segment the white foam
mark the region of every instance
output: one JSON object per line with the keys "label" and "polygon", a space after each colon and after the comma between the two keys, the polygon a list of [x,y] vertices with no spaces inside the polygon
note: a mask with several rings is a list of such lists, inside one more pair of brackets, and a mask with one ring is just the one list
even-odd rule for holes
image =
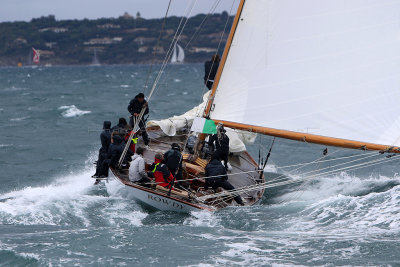
{"label": "white foam", "polygon": [[72,105],[68,106],[61,106],[57,109],[62,110],[66,110],[62,112],[62,116],[65,118],[79,117],[80,116],[91,113],[91,111],[87,111],[78,109],[75,105]]}
{"label": "white foam", "polygon": [[14,145],[12,144],[0,144],[0,148],[6,147],[10,147]]}
{"label": "white foam", "polygon": [[31,117],[29,116],[25,116],[23,117],[11,118],[10,121],[12,121],[16,122],[25,120]]}
{"label": "white foam", "polygon": [[[334,177],[326,177],[315,180],[310,184],[306,184],[302,192],[286,194],[280,198],[284,201],[291,198],[294,201],[302,201],[305,206],[299,217],[288,230],[290,231],[311,232],[315,234],[324,233],[324,234],[341,235],[347,236],[352,234],[375,235],[379,233],[400,232],[400,185],[394,185],[400,183],[399,177],[395,177],[391,178],[382,176],[378,177],[362,178],[352,176],[344,174]],[[392,188],[387,187],[382,193],[380,188],[384,187],[390,183],[394,183]],[[374,188],[378,188],[378,192],[373,192]]]}
{"label": "white foam", "polygon": [[181,82],[181,80],[179,79],[174,79],[174,82]]}
{"label": "white foam", "polygon": [[215,227],[220,222],[220,218],[217,217],[216,213],[208,211],[202,210],[204,211],[195,211],[191,212],[192,216],[186,219],[185,218],[184,224],[195,226]]}
{"label": "white foam", "polygon": [[121,88],[129,88],[131,86],[127,85],[120,85]]}

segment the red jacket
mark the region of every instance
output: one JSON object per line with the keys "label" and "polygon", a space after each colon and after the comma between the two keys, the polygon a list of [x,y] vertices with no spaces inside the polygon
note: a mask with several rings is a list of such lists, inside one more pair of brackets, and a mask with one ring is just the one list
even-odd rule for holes
{"label": "red jacket", "polygon": [[[132,137],[132,139],[130,145],[130,149],[134,154],[136,150],[135,151],[135,147],[137,142],[137,137],[135,133]],[[133,131],[131,131],[127,133],[124,138],[125,142],[127,142],[132,132]]]}
{"label": "red jacket", "polygon": [[173,182],[174,178],[174,177],[169,170],[166,164],[162,163],[160,160],[156,159],[155,160],[155,166],[153,170],[154,175],[156,183],[161,186],[170,188],[169,187],[169,185]]}

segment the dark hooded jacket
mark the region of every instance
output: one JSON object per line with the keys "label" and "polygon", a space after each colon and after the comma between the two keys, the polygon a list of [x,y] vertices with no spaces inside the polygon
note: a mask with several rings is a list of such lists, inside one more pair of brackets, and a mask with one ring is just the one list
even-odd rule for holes
{"label": "dark hooded jacket", "polygon": [[110,161],[109,166],[114,167],[117,165],[120,158],[123,152],[125,145],[122,138],[118,135],[114,135],[113,137],[114,141],[110,146],[108,150],[107,158],[111,160]]}
{"label": "dark hooded jacket", "polygon": [[215,134],[210,137],[209,140],[208,144],[214,146],[214,142],[215,144],[215,148],[218,150],[225,152],[229,152],[229,138],[225,133],[221,133],[221,136],[219,140],[218,138],[218,134]]}
{"label": "dark hooded jacket", "polygon": [[[164,155],[164,159],[165,163],[171,171],[175,171],[179,168],[180,170],[182,167],[182,155],[178,150],[174,149],[169,149]],[[175,173],[172,174],[175,175]]]}
{"label": "dark hooded jacket", "polygon": [[[140,95],[136,95],[135,98],[130,101],[128,108],[129,113],[132,115],[135,113],[140,113],[142,109],[144,104],[148,102],[145,99],[141,104],[138,100],[138,96]],[[144,115],[145,115],[149,113],[149,109],[147,105],[145,112],[144,111]]]}
{"label": "dark hooded jacket", "polygon": [[[213,178],[206,178],[205,190],[206,189],[207,190],[209,186],[220,181],[227,181],[228,179],[227,173],[225,168],[220,161],[216,159],[212,159],[208,164],[205,169],[205,176],[207,177],[211,177]],[[216,176],[216,177],[212,177],[214,176]]]}
{"label": "dark hooded jacket", "polygon": [[100,134],[101,146],[102,144],[101,151],[104,151],[102,152],[107,153],[108,150],[111,142],[111,130],[110,132],[111,122],[109,121],[104,121],[103,126],[104,131]]}
{"label": "dark hooded jacket", "polygon": [[208,80],[214,80],[217,72],[218,70],[219,65],[219,61],[215,61],[214,63],[214,65],[212,60],[205,62],[205,72],[204,81],[206,82],[208,77]]}

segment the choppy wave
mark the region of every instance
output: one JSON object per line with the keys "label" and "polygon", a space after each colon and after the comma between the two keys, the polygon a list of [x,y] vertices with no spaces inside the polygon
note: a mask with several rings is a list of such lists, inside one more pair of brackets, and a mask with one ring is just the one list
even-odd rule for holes
{"label": "choppy wave", "polygon": [[11,118],[10,121],[16,122],[25,120],[30,118],[30,116],[25,116],[23,117]]}
{"label": "choppy wave", "polygon": [[131,209],[137,207],[125,199],[109,197],[104,191],[104,186],[93,186],[94,179],[89,178],[94,171],[95,170],[91,169],[79,172],[70,174],[56,178],[51,184],[35,187],[27,187],[20,190],[13,191],[0,195],[0,224],[27,225],[75,225],[89,226],[95,223],[92,219],[92,213],[97,211],[104,219],[103,223],[111,225],[117,225],[126,224],[138,226],[147,214],[139,210]]}
{"label": "choppy wave", "polygon": [[61,106],[57,109],[62,110],[66,110],[62,112],[62,116],[65,118],[79,117],[80,116],[91,113],[91,111],[87,111],[78,109],[75,105],[72,105],[68,106]]}

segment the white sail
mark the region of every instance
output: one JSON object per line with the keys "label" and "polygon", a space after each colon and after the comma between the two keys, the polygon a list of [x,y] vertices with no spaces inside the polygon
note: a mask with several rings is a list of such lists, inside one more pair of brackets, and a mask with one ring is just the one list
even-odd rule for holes
{"label": "white sail", "polygon": [[[193,121],[195,117],[199,117],[202,113],[207,103],[210,92],[209,90],[203,97],[203,102],[199,105],[181,115],[174,116],[167,119],[159,120],[152,120],[147,123],[147,127],[151,127],[158,126],[168,136],[175,136],[177,131],[185,129],[190,129],[192,125]],[[239,152],[247,150],[246,149],[245,145],[255,142],[256,134],[233,129],[226,127],[227,133],[230,139],[230,152],[234,153]]]}
{"label": "white sail", "polygon": [[301,1],[285,0],[247,0],[244,5],[217,89],[211,118],[278,129],[387,145],[400,145],[400,0],[305,0]]}
{"label": "white sail", "polygon": [[171,58],[171,63],[176,63],[177,61],[177,51],[176,44],[173,49],[173,52]]}
{"label": "white sail", "polygon": [[175,45],[178,47],[177,60],[179,63],[183,63],[185,58],[185,56],[184,49],[178,44]]}

